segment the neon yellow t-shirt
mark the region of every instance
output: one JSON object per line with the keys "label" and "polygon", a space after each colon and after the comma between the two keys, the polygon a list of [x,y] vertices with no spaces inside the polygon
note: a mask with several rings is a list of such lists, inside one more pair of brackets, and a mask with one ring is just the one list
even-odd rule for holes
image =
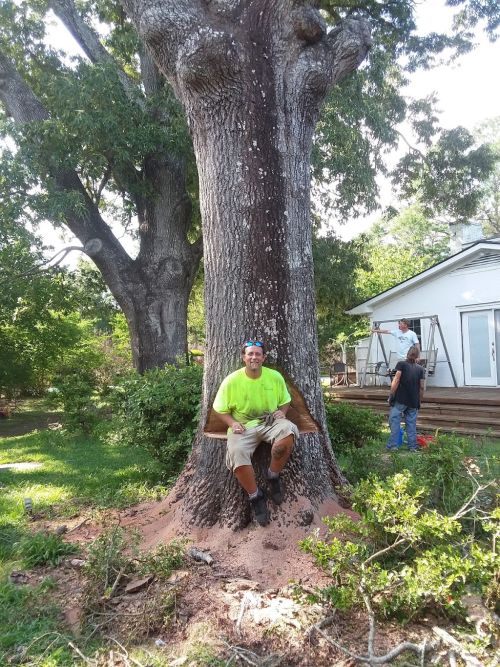
{"label": "neon yellow t-shirt", "polygon": [[224,414],[231,414],[235,420],[243,424],[248,428],[256,427],[264,413],[272,413],[280,406],[290,403],[291,398],[283,378],[279,372],[266,367],[262,367],[262,375],[256,379],[248,378],[243,367],[225,378],[218,391],[213,406],[214,411]]}

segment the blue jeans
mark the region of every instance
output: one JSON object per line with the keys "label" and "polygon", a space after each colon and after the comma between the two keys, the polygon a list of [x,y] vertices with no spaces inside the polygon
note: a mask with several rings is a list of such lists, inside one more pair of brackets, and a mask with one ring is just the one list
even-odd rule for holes
{"label": "blue jeans", "polygon": [[407,437],[408,449],[413,450],[418,450],[416,438],[417,434],[416,429],[416,424],[418,412],[417,408],[408,407],[401,403],[396,402],[391,408],[389,414],[389,418],[390,434],[387,446],[389,448],[397,448],[401,424],[401,419],[404,418]]}

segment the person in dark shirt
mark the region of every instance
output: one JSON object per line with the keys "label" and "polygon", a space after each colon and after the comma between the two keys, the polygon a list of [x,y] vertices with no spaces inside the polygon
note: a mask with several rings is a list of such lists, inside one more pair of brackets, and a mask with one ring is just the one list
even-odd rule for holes
{"label": "person in dark shirt", "polygon": [[418,451],[416,425],[418,411],[423,398],[425,374],[423,367],[416,363],[420,353],[419,348],[414,345],[408,350],[406,360],[398,362],[395,368],[396,372],[391,384],[389,403],[391,407],[389,414],[390,433],[387,450],[397,450],[402,417],[404,418],[406,429],[408,449],[414,452]]}

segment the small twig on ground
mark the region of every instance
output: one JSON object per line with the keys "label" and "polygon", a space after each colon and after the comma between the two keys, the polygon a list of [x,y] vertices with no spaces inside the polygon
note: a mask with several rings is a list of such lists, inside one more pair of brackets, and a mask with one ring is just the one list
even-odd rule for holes
{"label": "small twig on ground", "polygon": [[83,526],[90,521],[90,517],[88,517],[82,521],[78,524],[72,528],[68,530],[68,534],[77,530]]}
{"label": "small twig on ground", "polygon": [[305,638],[306,637],[311,634],[314,630],[318,628],[323,629],[330,626],[333,622],[335,618],[336,612],[335,608],[330,616],[326,617],[317,623],[308,628],[305,634]]}
{"label": "small twig on ground", "polygon": [[108,594],[105,594],[103,597],[104,600],[110,600],[113,596],[124,574],[126,568],[122,567],[118,573],[114,582]]}
{"label": "small twig on ground", "polygon": [[124,646],[117,640],[113,637],[109,636],[106,636],[105,638],[115,643],[123,652],[122,658],[123,657],[128,661],[132,663],[138,667],[144,667],[144,665],[137,660],[130,656],[128,652]]}
{"label": "small twig on ground", "polygon": [[248,664],[254,667],[258,667],[260,660],[259,656],[251,651],[242,647],[232,645],[222,639],[224,645],[233,653],[233,655],[228,663],[229,666],[234,657],[239,658]]}
{"label": "small twig on ground", "polygon": [[97,662],[94,660],[89,658],[83,654],[80,650],[74,643],[70,641],[69,640],[68,645],[86,664],[96,666]]}
{"label": "small twig on ground", "polygon": [[426,650],[427,640],[428,639],[424,638],[422,645],[421,661],[420,663],[421,667],[425,667],[425,656]]}
{"label": "small twig on ground", "polygon": [[239,612],[236,624],[236,632],[238,636],[241,636],[241,626],[245,612],[248,606],[252,605],[255,606],[256,599],[254,595],[250,591],[246,591],[243,596],[241,603]]}

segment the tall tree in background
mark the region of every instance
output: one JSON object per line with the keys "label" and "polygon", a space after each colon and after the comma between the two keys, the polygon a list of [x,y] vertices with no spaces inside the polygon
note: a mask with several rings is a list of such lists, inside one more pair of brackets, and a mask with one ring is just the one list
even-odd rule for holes
{"label": "tall tree in background", "polygon": [[[378,209],[379,191],[376,176],[391,175],[385,157],[402,148],[406,153],[398,167],[394,178],[400,194],[414,201],[417,171],[425,177],[426,205],[442,215],[447,204],[455,207],[449,210],[450,216],[468,215],[477,203],[478,185],[488,168],[488,148],[475,146],[472,136],[463,128],[448,130],[441,129],[436,108],[439,99],[434,95],[421,99],[413,99],[405,89],[410,82],[411,73],[420,68],[428,69],[445,58],[453,60],[475,48],[475,29],[481,28],[491,40],[496,39],[500,22],[500,5],[494,0],[477,3],[466,0],[447,0],[451,12],[456,8],[452,34],[433,32],[423,35],[416,31],[414,3],[403,0],[384,4],[368,0],[361,3],[345,3],[340,0],[321,0],[319,4],[333,23],[347,16],[365,16],[369,19],[373,43],[366,64],[332,90],[326,100],[315,134],[312,167],[315,201],[323,218],[344,222]],[[404,121],[410,136],[401,135],[401,125]]]}
{"label": "tall tree in background", "polygon": [[419,204],[403,210],[399,215],[378,221],[364,236],[365,240],[363,253],[366,266],[358,269],[355,281],[360,302],[384,291],[426,269],[450,255],[449,242],[451,234],[449,226],[446,222],[436,222],[427,218]]}
{"label": "tall tree in background", "polygon": [[495,163],[492,172],[484,184],[476,218],[482,225],[484,234],[487,236],[500,235],[500,117],[496,117],[486,121],[479,126],[474,133],[477,140],[488,144],[494,155]]}
{"label": "tall tree in background", "polygon": [[332,234],[313,239],[313,250],[318,339],[320,355],[339,334],[354,335],[359,327],[357,319],[345,314],[346,310],[352,307],[361,300],[356,282],[356,274],[363,269],[368,270],[369,266],[366,250],[367,239],[362,235],[351,241],[344,241]]}
{"label": "tall tree in background", "polygon": [[393,181],[402,198],[407,201],[417,201],[424,214],[430,219],[437,220],[451,224],[466,222],[473,220],[481,204],[484,185],[494,169],[496,158],[491,146],[487,143],[478,146],[473,134],[463,127],[458,127],[451,130],[443,131],[437,142],[424,153],[415,149],[411,150],[401,161],[393,173]]}
{"label": "tall tree in background", "polygon": [[25,390],[35,391],[44,389],[54,367],[65,351],[73,346],[80,339],[79,317],[73,314],[75,303],[74,294],[70,282],[64,274],[40,271],[44,260],[40,242],[24,229],[13,226],[1,226],[0,234],[0,394],[12,395]]}
{"label": "tall tree in background", "polygon": [[[1,128],[3,136],[17,142],[15,151],[4,148],[0,182],[2,204],[1,217],[35,222],[47,218],[55,224],[64,223],[85,247],[126,316],[130,332],[134,364],[139,371],[173,362],[186,355],[187,339],[186,319],[188,299],[201,255],[201,240],[189,241],[193,227],[191,193],[196,189],[190,150],[182,114],[165,81],[115,3],[82,3],[82,13],[77,11],[73,0],[55,0],[51,2],[3,2],[0,12],[0,100],[6,112]],[[86,57],[69,66],[63,54],[47,46],[45,16],[50,7],[73,35]],[[118,220],[127,228],[137,219],[135,235],[139,240],[139,253],[132,260],[110,225]],[[92,27],[92,21],[104,21],[110,32],[103,40]]]}

